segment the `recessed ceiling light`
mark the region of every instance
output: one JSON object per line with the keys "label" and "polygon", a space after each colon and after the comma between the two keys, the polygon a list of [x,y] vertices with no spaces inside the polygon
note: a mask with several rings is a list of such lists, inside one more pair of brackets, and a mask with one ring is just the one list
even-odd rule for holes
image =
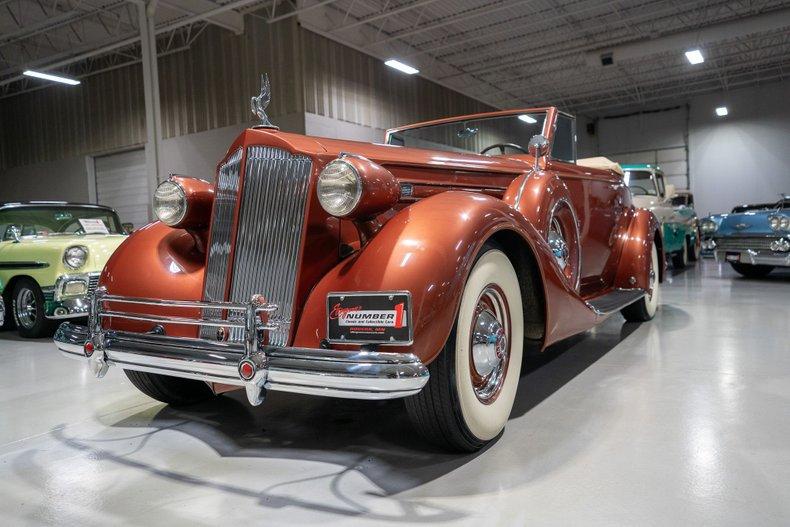
{"label": "recessed ceiling light", "polygon": [[70,85],[79,85],[81,82],[78,80],[50,74],[29,70],[23,71],[23,75],[65,84]]}
{"label": "recessed ceiling light", "polygon": [[419,70],[413,67],[394,59],[390,59],[385,62],[385,65],[400,71],[407,74],[412,75],[419,73]]}
{"label": "recessed ceiling light", "polygon": [[520,114],[517,118],[527,123],[532,124],[537,123],[536,119],[526,114]]}
{"label": "recessed ceiling light", "polygon": [[699,49],[690,50],[685,52],[685,55],[690,64],[694,65],[699,64],[704,62],[704,57]]}
{"label": "recessed ceiling light", "polygon": [[720,117],[723,117],[728,115],[728,108],[725,106],[720,106],[722,107],[717,107],[715,110],[716,115]]}

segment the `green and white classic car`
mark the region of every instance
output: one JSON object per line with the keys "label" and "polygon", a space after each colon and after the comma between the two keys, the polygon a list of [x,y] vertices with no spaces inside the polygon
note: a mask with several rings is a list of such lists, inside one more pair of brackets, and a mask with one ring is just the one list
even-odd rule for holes
{"label": "green and white classic car", "polygon": [[99,275],[109,257],[127,236],[115,210],[104,206],[58,202],[17,202],[0,204],[0,287],[3,302],[0,302],[0,320],[3,329],[17,328],[19,335],[30,338],[47,336],[54,332],[57,322],[63,319],[86,317],[88,310],[88,295],[96,287]]}
{"label": "green and white classic car", "polygon": [[666,255],[671,258],[672,264],[675,268],[682,268],[687,266],[689,262],[699,260],[701,253],[701,238],[699,228],[699,220],[693,206],[693,196],[687,191],[678,192],[672,184],[665,184],[664,175],[659,167],[649,164],[622,165],[625,181],[631,191],[634,206],[651,210],[662,224],[663,249]]}

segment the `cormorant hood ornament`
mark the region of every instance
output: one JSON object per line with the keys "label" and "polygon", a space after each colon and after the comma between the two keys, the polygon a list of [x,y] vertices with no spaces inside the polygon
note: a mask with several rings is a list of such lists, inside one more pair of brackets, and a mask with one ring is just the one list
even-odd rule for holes
{"label": "cormorant hood ornament", "polygon": [[266,128],[279,129],[278,127],[272,124],[265,112],[265,109],[268,105],[271,99],[271,89],[268,75],[264,73],[261,76],[261,91],[259,95],[251,98],[251,112],[261,120],[260,124],[256,125],[255,128]]}

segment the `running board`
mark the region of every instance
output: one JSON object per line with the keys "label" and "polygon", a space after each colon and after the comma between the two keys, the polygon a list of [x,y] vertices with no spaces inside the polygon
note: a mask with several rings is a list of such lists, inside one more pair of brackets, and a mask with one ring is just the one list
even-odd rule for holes
{"label": "running board", "polygon": [[586,304],[598,315],[608,315],[625,307],[631,304],[645,296],[646,292],[641,289],[615,289],[615,290],[587,301]]}

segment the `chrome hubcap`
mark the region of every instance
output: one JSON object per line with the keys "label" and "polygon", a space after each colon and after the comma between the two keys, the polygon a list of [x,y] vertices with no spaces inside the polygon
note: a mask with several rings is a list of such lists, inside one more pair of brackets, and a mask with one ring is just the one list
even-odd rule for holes
{"label": "chrome hubcap", "polygon": [[504,380],[509,358],[509,315],[504,297],[500,289],[495,286],[488,286],[481,295],[476,306],[471,329],[471,363],[473,388],[478,399],[485,404],[489,404],[495,400],[498,395]]}
{"label": "chrome hubcap", "polygon": [[547,240],[550,248],[561,270],[565,270],[568,265],[569,257],[569,250],[568,245],[562,233],[562,229],[558,219],[554,216],[550,222]]}
{"label": "chrome hubcap", "polygon": [[17,322],[27,329],[31,328],[35,325],[36,319],[36,305],[35,296],[30,289],[22,289],[16,299],[16,308]]}

